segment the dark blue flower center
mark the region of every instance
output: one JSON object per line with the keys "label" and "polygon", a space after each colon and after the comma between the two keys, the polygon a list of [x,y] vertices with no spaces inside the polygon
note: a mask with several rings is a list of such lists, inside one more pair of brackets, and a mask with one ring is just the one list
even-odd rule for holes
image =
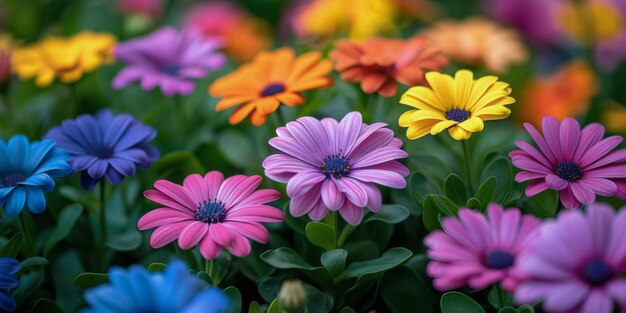
{"label": "dark blue flower center", "polygon": [[486,263],[487,267],[494,269],[505,269],[513,265],[514,261],[514,256],[508,252],[500,250],[494,250],[487,253],[486,258]]}
{"label": "dark blue flower center", "polygon": [[286,90],[284,84],[280,83],[274,83],[265,87],[261,93],[261,96],[264,97],[271,96],[282,92]]}
{"label": "dark blue flower center", "polygon": [[4,184],[8,187],[13,187],[17,185],[18,183],[22,182],[27,179],[26,178],[22,173],[13,173],[3,178],[3,180]]}
{"label": "dark blue flower center", "polygon": [[215,200],[202,203],[195,212],[195,216],[196,220],[211,224],[216,223],[220,223],[224,221],[226,216],[226,210],[223,202]]}
{"label": "dark blue flower center", "polygon": [[605,262],[599,261],[593,261],[587,265],[584,269],[583,275],[585,280],[590,283],[594,285],[601,285],[607,282],[611,278],[612,274],[611,270]]}
{"label": "dark blue flower center", "polygon": [[100,146],[95,146],[92,150],[92,155],[97,157],[100,159],[108,159],[114,155],[114,149],[110,147],[103,145],[98,145]]}
{"label": "dark blue flower center", "polygon": [[569,182],[574,182],[580,179],[583,175],[583,171],[580,166],[576,163],[569,161],[562,161],[557,164],[555,168],[557,175],[561,178]]}
{"label": "dark blue flower center", "polygon": [[339,178],[348,174],[350,170],[350,166],[349,162],[346,158],[339,155],[333,155],[327,158],[326,158],[321,167],[323,173],[328,177],[332,176],[336,178]]}
{"label": "dark blue flower center", "polygon": [[446,112],[446,119],[451,120],[459,122],[459,123],[464,121],[468,119],[471,114],[470,112],[465,110],[459,109],[452,109]]}
{"label": "dark blue flower center", "polygon": [[177,75],[181,68],[179,65],[171,63],[169,63],[162,67],[162,70],[164,73],[172,76]]}

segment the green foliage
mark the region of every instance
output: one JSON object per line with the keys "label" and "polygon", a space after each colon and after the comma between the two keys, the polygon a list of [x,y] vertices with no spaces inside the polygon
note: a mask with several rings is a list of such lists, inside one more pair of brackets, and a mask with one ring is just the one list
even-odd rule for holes
{"label": "green foliage", "polygon": [[484,309],[475,301],[466,295],[462,293],[458,292],[447,292],[442,296],[440,304],[442,313],[486,313]]}
{"label": "green foliage", "polygon": [[311,243],[328,251],[336,248],[336,234],[334,229],[330,226],[324,223],[318,222],[311,222],[306,225],[306,235],[308,239]]}

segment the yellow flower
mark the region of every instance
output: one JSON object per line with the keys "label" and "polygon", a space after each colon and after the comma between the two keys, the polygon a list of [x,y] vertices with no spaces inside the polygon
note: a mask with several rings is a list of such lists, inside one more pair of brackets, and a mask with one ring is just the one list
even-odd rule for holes
{"label": "yellow flower", "polygon": [[400,116],[399,121],[400,127],[408,127],[406,135],[411,140],[422,137],[428,134],[435,135],[447,129],[451,137],[457,140],[464,140],[469,138],[473,132],[479,132],[483,130],[484,125],[483,121],[503,119],[509,116],[511,112],[507,105],[516,101],[508,95],[512,92],[507,83],[500,82],[496,76],[487,76],[474,80],[472,71],[466,70],[458,70],[454,77],[449,75],[436,72],[430,72],[426,74],[426,79],[431,87],[419,86],[410,88],[401,98],[400,103],[411,106],[417,109],[407,111]]}
{"label": "yellow flower", "polygon": [[626,107],[618,103],[614,102],[609,102],[604,113],[602,115],[602,123],[610,132],[626,134]]}
{"label": "yellow flower", "polygon": [[625,25],[624,17],[619,8],[609,2],[588,2],[576,3],[568,2],[561,14],[560,20],[566,32],[575,39],[580,42],[588,45],[598,40],[604,40],[614,38],[621,33]]}
{"label": "yellow flower", "polygon": [[94,70],[103,64],[113,60],[113,48],[116,41],[112,35],[87,32],[83,32],[69,38],[49,37],[34,44],[17,49],[12,56],[12,65],[15,73],[23,80],[34,78],[37,86],[42,87],[50,85],[57,76],[63,83],[71,83],[79,80],[83,74]]}

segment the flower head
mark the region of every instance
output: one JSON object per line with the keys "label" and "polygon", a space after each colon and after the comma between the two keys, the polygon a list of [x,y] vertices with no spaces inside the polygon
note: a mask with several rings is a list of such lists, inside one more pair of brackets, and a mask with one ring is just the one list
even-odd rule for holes
{"label": "flower head", "polygon": [[364,124],[360,112],[351,112],[339,122],[330,118],[320,120],[310,117],[302,117],[276,130],[278,136],[270,139],[269,144],[281,152],[265,159],[263,163],[266,176],[276,181],[287,184],[287,193],[291,199],[289,208],[292,215],[298,217],[307,214],[314,220],[320,220],[330,211],[338,211],[347,222],[353,225],[359,224],[363,216],[363,208],[367,206],[372,212],[378,212],[382,204],[382,195],[374,183],[394,188],[406,188],[405,177],[409,175],[409,170],[397,160],[409,156],[401,149],[402,143],[384,123]]}
{"label": "flower head", "polygon": [[430,72],[426,74],[426,79],[431,87],[419,86],[410,88],[401,98],[400,103],[411,106],[417,109],[406,111],[399,119],[400,127],[408,127],[406,135],[408,139],[417,139],[428,134],[435,135],[446,129],[455,140],[464,140],[469,138],[473,132],[481,132],[484,127],[483,121],[503,119],[510,115],[510,110],[505,106],[516,101],[509,95],[511,91],[508,84],[500,81],[494,76],[487,76],[474,80],[472,71],[464,70],[458,70],[453,78],[449,75],[436,72]]}
{"label": "flower head", "polygon": [[6,143],[0,140],[0,206],[4,208],[5,212],[12,216],[17,216],[25,206],[31,213],[41,213],[46,209],[46,202],[44,193],[52,190],[56,184],[53,178],[64,177],[71,173],[71,168],[67,161],[69,157],[66,151],[55,146],[54,141],[48,140],[30,142],[24,135],[15,135]]}
{"label": "flower head", "polygon": [[518,262],[518,256],[524,251],[537,235],[540,220],[531,215],[522,215],[519,209],[513,208],[504,210],[498,204],[490,204],[487,210],[487,216],[473,210],[463,208],[459,210],[459,217],[447,217],[442,220],[443,231],[439,230],[432,233],[425,238],[425,243],[428,248],[428,256],[431,260],[427,268],[428,275],[434,278],[434,287],[441,291],[456,289],[462,287],[466,284],[475,289],[483,289],[494,283],[500,282],[503,288],[513,291],[519,279],[515,273]]}
{"label": "flower head", "polygon": [[626,149],[611,152],[624,140],[619,136],[613,136],[603,139],[604,129],[602,125],[594,123],[587,126],[581,130],[577,121],[572,118],[565,118],[560,124],[554,117],[548,116],[543,119],[542,127],[543,137],[536,128],[529,124],[523,124],[539,149],[523,141],[514,142],[521,150],[514,150],[509,153],[512,163],[521,170],[515,177],[517,183],[531,181],[525,190],[526,196],[533,196],[547,189],[558,190],[561,202],[567,208],[572,209],[580,207],[581,203],[588,204],[595,202],[596,195],[615,196],[621,199],[626,199],[626,163]]}
{"label": "flower head", "polygon": [[280,193],[271,189],[256,190],[263,179],[259,176],[234,175],[225,180],[221,172],[213,171],[203,176],[195,174],[186,177],[182,186],[165,180],[159,180],[154,183],[155,190],[148,190],[144,194],[147,198],[164,206],[146,213],[138,222],[138,229],[144,230],[156,227],[150,238],[150,243],[153,248],[159,248],[177,239],[180,249],[190,249],[197,244],[204,259],[214,259],[218,257],[223,246],[234,255],[241,257],[248,255],[252,249],[248,238],[261,243],[267,243],[270,235],[261,222],[280,222],[285,218],[282,211],[266,204],[280,198]]}
{"label": "flower head", "polygon": [[190,274],[186,264],[181,261],[174,261],[161,273],[151,273],[142,267],[134,265],[127,270],[116,267],[111,268],[108,275],[109,283],[103,284],[87,290],[85,294],[85,300],[90,307],[83,309],[80,313],[112,313],[135,312],[166,313],[172,312],[191,313],[197,312],[214,313],[225,313],[229,308],[230,304],[227,295],[221,290],[214,287],[205,287],[205,283],[194,275]]}
{"label": "flower head", "polygon": [[216,51],[221,45],[216,39],[206,39],[189,32],[180,33],[170,27],[164,27],[146,36],[121,43],[115,47],[115,57],[128,65],[117,74],[112,83],[113,88],[120,89],[138,80],[142,89],[149,90],[159,86],[163,94],[170,97],[177,94],[186,95],[192,93],[195,88],[194,79],[205,78],[209,72],[221,68],[225,62],[224,56]]}
{"label": "flower head", "polygon": [[236,125],[248,116],[253,125],[258,126],[263,124],[271,114],[277,110],[281,103],[291,106],[302,105],[305,100],[301,92],[308,90],[331,86],[333,81],[329,74],[332,69],[331,61],[321,59],[320,53],[312,51],[296,58],[291,48],[282,48],[272,52],[262,52],[255,56],[251,63],[243,65],[236,71],[218,79],[211,85],[209,91],[212,96],[224,98],[216,106],[216,111],[222,111],[233,107],[240,106],[230,115],[229,122]]}
{"label": "flower head", "polygon": [[557,219],[544,223],[538,236],[526,251],[519,256],[518,267],[523,278],[515,291],[515,300],[519,303],[534,303],[542,300],[545,312],[564,313],[612,313],[616,302],[621,311],[626,310],[626,279],[623,275],[626,271],[626,245],[624,241],[626,226],[626,207],[622,208],[619,213],[615,213],[611,207],[601,204],[594,204],[589,206],[586,213],[579,211],[567,211],[560,213]]}
{"label": "flower head", "polygon": [[75,119],[66,120],[59,126],[52,129],[46,134],[45,138],[55,140],[58,146],[64,148],[69,152],[72,169],[81,172],[81,185],[88,190],[92,188],[105,177],[109,183],[116,185],[120,184],[126,176],[134,175],[137,167],[145,169],[159,157],[159,153],[149,142],[156,137],[156,132],[152,127],[146,126],[129,114],[114,116],[110,110],[102,109],[95,116],[84,114],[79,116]]}
{"label": "flower head", "polygon": [[10,78],[12,70],[11,65],[11,57],[15,48],[15,44],[9,35],[0,34],[0,86],[8,82]]}
{"label": "flower head", "polygon": [[15,311],[16,307],[15,301],[12,297],[8,292],[8,290],[18,287],[19,282],[16,276],[20,268],[20,264],[15,258],[7,257],[0,257],[0,291],[0,309],[4,312],[11,312]]}
{"label": "flower head", "polygon": [[358,42],[347,40],[337,41],[335,48],[330,55],[335,64],[335,68],[341,72],[341,78],[349,82],[360,82],[362,90],[367,93],[372,93],[376,92],[383,96],[388,97],[395,95],[397,88],[397,82],[412,86],[425,83],[424,73],[428,71],[438,71],[447,65],[447,60],[440,54],[439,50],[429,45],[426,39],[419,37],[414,37],[406,40],[374,38]]}

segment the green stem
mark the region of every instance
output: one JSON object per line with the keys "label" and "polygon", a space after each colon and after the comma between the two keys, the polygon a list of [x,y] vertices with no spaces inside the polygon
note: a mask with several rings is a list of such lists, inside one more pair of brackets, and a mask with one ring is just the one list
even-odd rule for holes
{"label": "green stem", "polygon": [[105,207],[106,201],[106,185],[103,179],[100,183],[100,212],[99,210],[100,245],[101,253],[98,262],[100,270],[105,270],[105,266],[107,235],[106,211]]}
{"label": "green stem", "polygon": [[470,190],[473,190],[474,187],[471,172],[471,167],[469,148],[467,142],[467,140],[461,140],[463,153],[463,162],[465,171],[466,179],[467,179]]}
{"label": "green stem", "polygon": [[212,260],[207,259],[206,261],[205,259],[205,271],[209,276],[211,278],[211,282],[215,285],[214,278],[213,280],[214,261]]}
{"label": "green stem", "polygon": [[283,108],[279,106],[279,107],[276,111],[276,115],[278,122],[278,127],[285,126],[286,124],[285,119],[284,117],[281,108]]}
{"label": "green stem", "polygon": [[20,231],[24,239],[25,251],[26,255],[30,257],[31,256],[35,256],[36,253],[34,243],[34,237],[33,228],[29,226],[31,226],[32,221],[29,220],[30,216],[27,216],[29,213],[23,210],[18,216]]}
{"label": "green stem", "polygon": [[337,248],[339,248],[343,247],[343,246],[349,237],[356,229],[356,227],[352,225],[348,224],[343,228],[343,229],[341,233],[337,242]]}
{"label": "green stem", "polygon": [[326,216],[325,215],[324,222],[332,228],[335,234],[335,243],[337,247],[337,235],[338,231],[337,220],[337,212],[333,211],[331,211]]}

